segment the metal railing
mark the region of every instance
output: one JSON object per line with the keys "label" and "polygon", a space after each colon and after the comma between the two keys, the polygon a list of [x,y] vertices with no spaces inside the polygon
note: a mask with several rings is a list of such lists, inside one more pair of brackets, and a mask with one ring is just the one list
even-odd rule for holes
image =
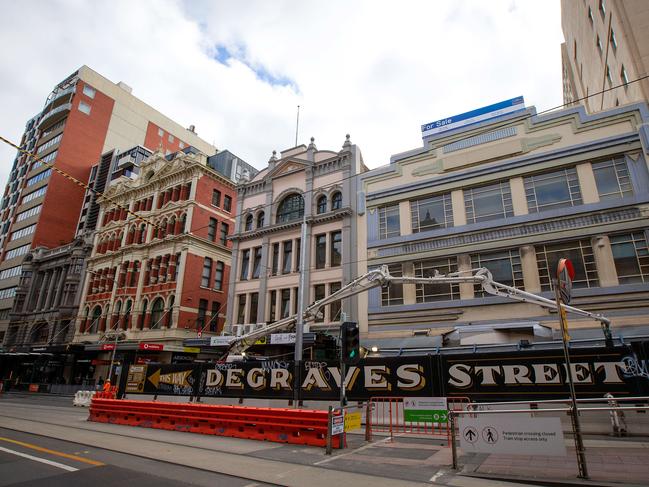
{"label": "metal railing", "polygon": [[[573,414],[572,403],[569,407],[563,408],[529,409],[495,410],[479,411],[475,410],[457,411],[449,410],[449,421],[452,455],[452,469],[458,470],[457,440],[456,437],[456,422],[459,417],[467,415],[474,417],[479,415],[504,414],[565,413]],[[625,411],[649,411],[649,406],[622,406],[612,405],[612,406],[576,408],[577,415],[590,412],[606,411],[613,415]],[[649,399],[645,396],[640,397],[617,398],[603,398],[582,399],[578,402],[600,402],[603,400],[607,402],[618,401],[634,401],[641,402]],[[551,400],[542,402],[555,403],[567,402],[571,404],[571,400]],[[581,461],[585,462],[585,457],[580,459],[578,454],[578,463]],[[512,403],[490,403],[493,404],[514,404]],[[579,465],[580,475],[583,467]]]}

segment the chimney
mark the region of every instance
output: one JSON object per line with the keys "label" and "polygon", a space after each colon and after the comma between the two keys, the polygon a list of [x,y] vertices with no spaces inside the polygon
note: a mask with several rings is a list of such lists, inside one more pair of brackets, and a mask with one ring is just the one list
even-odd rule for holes
{"label": "chimney", "polygon": [[189,126],[188,130],[193,133],[195,134],[196,133],[195,130],[195,124],[194,126],[193,124]]}

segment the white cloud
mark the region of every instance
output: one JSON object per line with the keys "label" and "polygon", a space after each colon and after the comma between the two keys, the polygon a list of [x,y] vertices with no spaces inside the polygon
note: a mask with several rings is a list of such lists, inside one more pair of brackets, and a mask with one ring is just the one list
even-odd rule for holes
{"label": "white cloud", "polygon": [[[41,109],[50,88],[84,63],[114,81],[122,80],[134,88],[134,94],[183,125],[195,124],[201,137],[235,153],[259,168],[265,164],[273,149],[282,150],[294,144],[296,105],[302,105],[299,143],[304,143],[313,135],[320,149],[339,149],[347,132],[360,147],[370,168],[387,163],[391,154],[420,146],[420,124],[522,94],[540,110],[561,104],[560,44],[562,39],[558,1],[514,2],[510,0],[429,2],[345,1],[260,1],[234,2],[153,0],[100,2],[63,1],[11,2],[4,6],[0,32],[0,41],[5,47],[0,54],[1,106],[0,133],[18,142],[26,120]],[[0,179],[6,180],[16,151],[0,146]],[[234,55],[223,63],[216,60],[218,46]],[[275,86],[263,79],[285,80]]]}

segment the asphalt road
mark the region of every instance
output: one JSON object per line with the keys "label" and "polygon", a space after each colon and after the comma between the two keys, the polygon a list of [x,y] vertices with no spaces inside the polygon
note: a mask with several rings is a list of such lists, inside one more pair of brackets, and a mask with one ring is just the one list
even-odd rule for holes
{"label": "asphalt road", "polygon": [[142,458],[55,439],[0,428],[0,486],[66,487],[79,485],[112,486],[136,485],[140,487],[170,487],[191,485],[198,486],[221,486],[248,487],[264,485],[244,478],[239,478]]}

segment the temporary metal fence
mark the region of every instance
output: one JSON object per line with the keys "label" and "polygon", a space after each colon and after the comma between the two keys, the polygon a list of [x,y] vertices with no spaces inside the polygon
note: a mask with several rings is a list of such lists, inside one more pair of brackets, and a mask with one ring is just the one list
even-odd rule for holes
{"label": "temporary metal fence", "polygon": [[[459,468],[458,463],[456,429],[456,424],[459,417],[466,416],[475,417],[479,415],[504,414],[531,414],[529,415],[544,413],[564,413],[573,414],[571,403],[567,408],[528,409],[488,410],[482,411],[473,409],[463,410],[449,410],[449,415],[450,441],[452,452],[452,466],[455,471]],[[628,411],[641,411],[645,412],[649,410],[649,406],[626,406],[611,405],[602,407],[591,407],[577,408],[577,414],[581,415],[585,413],[603,411],[609,412],[612,416],[618,413]],[[648,397],[639,397],[617,398],[612,399],[606,398],[602,399],[596,398],[579,400],[579,402],[600,402],[604,401],[609,402],[625,401],[646,402]],[[483,404],[475,404],[471,406],[488,405],[497,405],[516,404],[514,403],[485,403]],[[553,403],[572,402],[569,400],[553,400],[544,402]],[[585,457],[581,457],[577,455],[578,462],[585,462]],[[578,465],[580,473],[585,470],[585,465]]]}
{"label": "temporary metal fence", "polygon": [[[438,422],[406,421],[404,413],[404,401],[407,397],[373,397],[367,402],[366,413],[366,440],[371,441],[374,433],[388,433],[392,441],[395,435],[402,436],[406,435],[430,438],[446,438],[450,446],[448,419]],[[468,408],[470,401],[468,397],[448,397],[447,402],[447,410],[452,411],[462,411]]]}

